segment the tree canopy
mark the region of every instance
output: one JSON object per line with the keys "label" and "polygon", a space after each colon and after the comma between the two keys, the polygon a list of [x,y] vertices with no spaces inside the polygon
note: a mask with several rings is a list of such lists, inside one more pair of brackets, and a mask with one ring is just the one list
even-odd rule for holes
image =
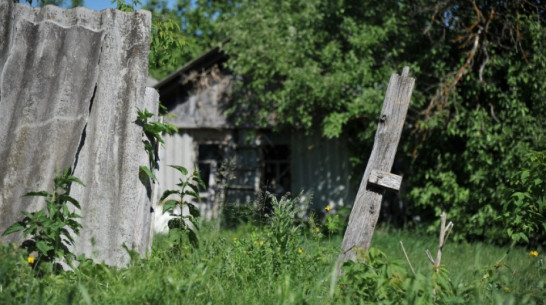
{"label": "tree canopy", "polygon": [[[399,156],[403,160],[407,192],[403,194],[410,208],[409,213],[431,219],[446,210],[459,228],[456,238],[474,238],[503,241],[507,235],[518,241],[544,242],[546,228],[544,223],[545,199],[544,167],[546,98],[545,3],[540,0],[493,1],[489,0],[463,1],[354,1],[296,0],[292,1],[242,0],[233,16],[221,20],[219,28],[231,41],[222,47],[229,56],[229,66],[236,74],[244,76],[238,88],[235,106],[265,127],[274,119],[277,128],[293,127],[310,132],[319,132],[328,137],[347,136],[352,147],[356,180],[360,178],[373,137],[389,75],[407,65],[417,80]],[[522,180],[522,172],[533,177]]]}
{"label": "tree canopy", "polygon": [[[161,40],[161,42],[151,42],[166,49],[158,51],[162,56],[152,59],[150,70],[150,74],[159,79],[178,68],[185,63],[200,55],[205,51],[221,42],[225,36],[218,28],[219,20],[228,16],[236,9],[236,2],[233,0],[223,0],[219,1],[207,0],[178,0],[174,7],[170,7],[168,1],[164,0],[150,0],[142,7],[153,12],[154,16],[154,31],[156,39]],[[165,39],[173,39],[179,41],[181,44],[171,43],[165,44]],[[159,32],[164,32],[160,37]]]}

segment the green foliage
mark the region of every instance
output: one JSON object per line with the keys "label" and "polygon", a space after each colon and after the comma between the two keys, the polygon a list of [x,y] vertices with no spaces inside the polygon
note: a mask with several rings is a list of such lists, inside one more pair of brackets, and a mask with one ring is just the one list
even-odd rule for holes
{"label": "green foliage", "polygon": [[520,171],[513,173],[510,181],[510,186],[506,191],[506,197],[503,201],[503,207],[501,219],[503,224],[508,224],[507,233],[513,241],[529,243],[533,246],[537,246],[539,244],[546,245],[546,151],[528,153],[523,163],[523,167]]}
{"label": "green foliage", "polygon": [[[520,270],[515,270],[507,264],[503,262],[504,257],[493,264],[481,268],[474,273],[477,277],[467,288],[465,292],[469,298],[472,292],[475,301],[480,303],[497,304],[515,303],[532,304],[539,304],[544,301],[546,294],[544,291],[544,281],[543,279],[546,274],[546,267],[544,264],[544,259],[531,258],[531,263]],[[514,287],[513,276],[517,273],[525,275],[519,287]],[[517,291],[518,288],[522,290]]]}
{"label": "green foliage", "polygon": [[[182,247],[184,234],[188,237],[189,241],[193,247],[198,247],[198,239],[196,233],[198,226],[198,221],[200,214],[199,210],[192,201],[186,200],[186,195],[198,202],[200,201],[199,186],[205,188],[205,184],[201,179],[197,171],[192,172],[188,177],[188,170],[181,166],[169,165],[173,168],[179,171],[183,177],[179,179],[179,183],[175,184],[180,188],[177,190],[166,190],[161,196],[160,201],[163,205],[162,213],[170,212],[175,217],[168,222],[171,235],[177,235],[178,245]],[[189,214],[184,214],[185,207],[189,210]]]}
{"label": "green foliage", "polygon": [[[249,119],[261,126],[268,126],[273,116],[277,128],[293,126],[308,130],[322,128],[324,134],[338,137],[348,123],[363,118],[374,118],[379,112],[383,98],[384,83],[392,69],[388,67],[381,67],[392,33],[400,21],[390,12],[399,5],[358,4],[349,2],[313,1],[263,1],[243,1],[235,17],[226,21],[223,28],[231,39],[223,48],[230,55],[229,66],[236,73],[245,76],[239,87],[234,112],[245,114],[239,120]],[[389,22],[381,25],[382,16]]]}
{"label": "green foliage", "polygon": [[302,230],[302,225],[297,223],[298,219],[298,214],[300,214],[304,211],[307,204],[300,202],[300,196],[296,196],[295,198],[289,198],[290,194],[283,195],[279,201],[274,194],[266,193],[266,197],[271,201],[272,210],[269,216],[267,214],[267,229],[270,242],[277,248],[279,253],[285,253],[293,244],[297,234],[299,234]]}
{"label": "green foliage", "polygon": [[[372,250],[367,254],[369,260],[357,264],[349,263],[345,268],[346,274],[336,281],[333,272],[339,250],[340,239],[309,239],[302,229],[296,234],[285,253],[279,253],[267,227],[244,226],[234,230],[216,230],[212,224],[205,224],[200,230],[200,247],[183,255],[175,255],[172,250],[172,239],[168,236],[155,236],[152,253],[145,258],[135,260],[126,268],[110,267],[81,257],[77,259],[79,266],[73,271],[36,278],[26,259],[27,253],[11,245],[0,245],[0,304],[155,304],[391,304],[398,300],[400,304],[542,304],[545,297],[544,282],[545,269],[543,252],[530,257],[526,249],[514,248],[497,264],[491,258],[505,254],[507,249],[484,244],[450,244],[444,250],[443,261],[449,273],[435,274],[422,250],[437,243],[436,238],[411,232],[394,231],[388,232],[379,230],[374,238],[374,245],[384,251]],[[398,243],[400,239],[406,241],[408,253],[416,269],[415,277],[404,265]],[[386,292],[391,293],[391,297],[383,298]],[[450,283],[442,282],[448,276]],[[449,286],[453,291],[443,290]],[[287,258],[280,260],[279,254]]]}
{"label": "green foliage", "polygon": [[141,1],[139,0],[131,0],[131,2],[129,5],[126,0],[112,0],[111,3],[112,4],[116,4],[116,8],[121,11],[126,12],[131,12],[135,11],[136,7],[142,5]]}
{"label": "green foliage", "polygon": [[447,272],[442,268],[438,274],[434,272],[428,276],[422,273],[412,274],[403,266],[401,261],[388,260],[386,254],[376,248],[371,248],[368,252],[363,254],[358,262],[347,261],[343,266],[343,275],[340,279],[339,286],[339,293],[342,298],[356,302],[362,302],[366,304],[450,304],[462,302],[461,298],[457,299],[454,294],[455,288],[451,282]]}
{"label": "green foliage", "polygon": [[149,0],[143,8],[149,10],[153,13],[153,19],[152,40],[150,60],[150,75],[160,79],[201,54],[225,39],[225,35],[218,28],[218,22],[227,16],[231,16],[231,12],[235,10],[237,1],[229,0],[216,1],[202,0],[178,0],[174,8],[170,8],[168,2],[164,0]]}
{"label": "green foliage", "polygon": [[27,294],[29,284],[33,283],[34,279],[34,273],[32,269],[32,265],[28,263],[26,258],[29,254],[12,244],[2,244],[0,247],[0,271],[0,288],[1,286],[0,301],[1,304],[20,304],[22,300],[24,300]]}
{"label": "green foliage", "polygon": [[143,141],[145,149],[148,155],[149,161],[148,167],[144,166],[139,166],[140,174],[149,177],[150,179],[157,180],[152,170],[158,168],[158,160],[159,162],[158,154],[159,144],[164,144],[164,141],[162,137],[162,133],[166,133],[170,135],[177,132],[178,128],[172,124],[155,121],[149,121],[154,115],[146,109],[142,110],[137,108],[137,123],[142,127],[147,139]]}
{"label": "green foliage", "polygon": [[[69,195],[71,184],[76,183],[84,185],[81,180],[71,175],[71,169],[68,168],[56,176],[54,180],[54,191],[50,193],[46,191],[30,192],[24,196],[37,196],[45,198],[46,205],[43,209],[36,212],[22,212],[25,216],[23,219],[8,227],[2,236],[22,231],[25,238],[31,237],[22,244],[22,248],[26,249],[28,255],[34,257],[28,262],[34,264],[34,269],[41,272],[55,270],[52,268],[58,268],[54,264],[63,259],[69,265],[75,257],[69,248],[73,243],[72,233],[78,235],[81,225],[75,220],[81,216],[72,210],[75,208],[80,209],[80,203]],[[73,207],[69,207],[70,202]]]}
{"label": "green foliage", "polygon": [[327,212],[324,220],[324,224],[323,228],[324,228],[326,234],[331,235],[342,235],[345,231],[348,224],[349,217],[351,212],[351,208],[342,206],[337,208],[335,212],[330,210],[328,205],[326,212]]}
{"label": "green foliage", "polygon": [[174,20],[167,15],[161,15],[154,12],[152,22],[151,41],[150,48],[149,65],[152,76],[161,77],[160,73],[166,73],[163,71],[171,71],[178,62],[176,60],[175,54],[179,53],[181,49],[186,46],[183,37],[180,32],[180,25]]}
{"label": "green foliage", "polygon": [[[430,223],[443,211],[448,211],[459,229],[454,236],[457,240],[484,239],[501,243],[511,241],[505,229],[512,226],[502,209],[514,201],[504,195],[511,190],[511,173],[520,172],[529,151],[543,151],[546,147],[544,134],[546,118],[546,53],[543,3],[539,1],[365,1],[292,1],[249,0],[241,2],[232,18],[221,20],[221,30],[226,32],[231,41],[221,47],[229,56],[229,68],[242,77],[235,91],[234,105],[229,113],[241,115],[237,118],[241,124],[248,120],[265,128],[273,122],[276,129],[294,128],[309,132],[320,130],[328,137],[347,136],[352,153],[353,177],[361,177],[369,149],[372,145],[378,116],[390,74],[407,65],[417,81],[408,114],[406,127],[397,156],[404,165],[404,179],[408,193],[402,194],[412,214]],[[537,234],[540,220],[520,208],[521,225],[516,234]],[[532,201],[540,201],[541,195],[534,192]]]}

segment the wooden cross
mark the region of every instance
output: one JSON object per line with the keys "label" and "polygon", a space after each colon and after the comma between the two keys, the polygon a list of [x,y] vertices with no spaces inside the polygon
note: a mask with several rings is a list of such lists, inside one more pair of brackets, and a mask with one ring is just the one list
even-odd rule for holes
{"label": "wooden cross", "polygon": [[402,131],[410,100],[415,81],[415,79],[409,77],[409,68],[404,66],[402,75],[393,74],[390,79],[375,136],[373,148],[361,183],[354,203],[342,244],[343,253],[338,257],[338,262],[349,260],[355,260],[359,251],[368,251],[379,214],[382,200],[385,189],[398,191],[403,177],[390,173]]}

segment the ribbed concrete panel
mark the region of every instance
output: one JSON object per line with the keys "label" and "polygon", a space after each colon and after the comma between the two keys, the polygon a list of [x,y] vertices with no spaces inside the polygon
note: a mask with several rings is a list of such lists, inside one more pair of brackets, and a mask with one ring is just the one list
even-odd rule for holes
{"label": "ribbed concrete panel", "polygon": [[294,133],[291,138],[292,189],[294,193],[298,193],[303,190],[306,194],[311,193],[313,197],[312,204],[315,208],[322,208],[328,205],[333,207],[347,204],[349,199],[349,184],[348,155],[344,139],[327,139],[317,135],[308,136],[301,133]]}
{"label": "ribbed concrete panel", "polygon": [[21,197],[30,190],[51,190],[55,172],[68,167],[74,167],[74,174],[85,183],[86,187],[73,186],[71,194],[82,204],[83,229],[75,244],[75,251],[111,265],[125,265],[129,259],[122,243],[144,255],[150,244],[150,200],[152,188],[139,180],[139,166],[146,164],[146,154],[143,148],[141,127],[135,124],[137,108],[157,109],[157,92],[145,92],[151,21],[149,12],[125,13],[111,9],[98,12],[83,8],[64,10],[50,5],[40,9],[18,4],[10,0],[0,0],[0,232],[18,219],[22,210],[33,211],[43,206],[42,200]]}

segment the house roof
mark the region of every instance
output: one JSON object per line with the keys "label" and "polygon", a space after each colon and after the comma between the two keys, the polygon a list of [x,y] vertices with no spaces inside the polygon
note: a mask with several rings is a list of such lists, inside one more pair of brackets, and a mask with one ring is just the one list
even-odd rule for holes
{"label": "house roof", "polygon": [[190,61],[158,82],[158,83],[154,85],[154,88],[160,90],[166,87],[170,87],[174,83],[178,83],[181,77],[191,70],[196,70],[205,69],[213,65],[219,61],[227,59],[227,56],[221,51],[219,46],[216,46],[207,51],[196,58]]}

